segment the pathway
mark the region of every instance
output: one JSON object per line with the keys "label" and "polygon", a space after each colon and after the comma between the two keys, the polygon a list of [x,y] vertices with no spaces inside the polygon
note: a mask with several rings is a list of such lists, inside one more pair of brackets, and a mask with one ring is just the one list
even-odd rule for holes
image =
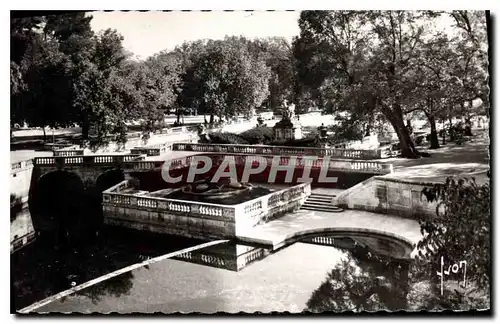
{"label": "pathway", "polygon": [[476,163],[437,163],[435,164],[427,164],[395,169],[397,170],[393,173],[388,174],[380,177],[391,179],[422,183],[437,182],[443,183],[448,177],[465,177],[469,178],[474,177],[478,183],[484,183],[488,180],[487,173],[489,169],[489,165]]}
{"label": "pathway", "polygon": [[416,244],[421,238],[420,227],[417,221],[393,216],[355,210],[346,210],[339,213],[332,213],[317,211],[312,212],[301,211],[289,214],[265,224],[248,229],[239,233],[238,238],[245,242],[265,245],[276,249],[284,245],[294,237],[300,235],[311,233],[318,233],[340,231],[369,232],[389,235],[400,239],[409,243]]}
{"label": "pathway", "polygon": [[418,159],[391,158],[382,159],[378,161],[394,164],[394,169],[419,165],[423,165],[441,163],[450,163],[457,164],[470,163],[489,164],[489,147],[490,143],[489,134],[486,132],[476,131],[474,136],[471,140],[461,145],[458,145],[454,143],[448,143],[438,149],[431,150],[426,147],[419,147],[420,150],[430,153],[431,157],[425,157]]}

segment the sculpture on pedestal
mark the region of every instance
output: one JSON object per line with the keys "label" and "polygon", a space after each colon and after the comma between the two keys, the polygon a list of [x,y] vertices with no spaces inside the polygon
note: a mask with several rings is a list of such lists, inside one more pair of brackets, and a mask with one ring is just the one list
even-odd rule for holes
{"label": "sculpture on pedestal", "polygon": [[294,120],[295,112],[295,105],[293,104],[288,105],[286,100],[283,101],[282,119],[274,125],[274,134],[275,140],[285,140],[302,139],[302,128],[298,120]]}

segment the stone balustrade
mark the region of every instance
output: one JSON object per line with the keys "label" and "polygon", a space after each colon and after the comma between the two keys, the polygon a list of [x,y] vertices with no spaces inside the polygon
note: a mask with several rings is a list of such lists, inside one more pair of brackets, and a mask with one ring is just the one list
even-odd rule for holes
{"label": "stone balustrade", "polygon": [[145,160],[145,155],[133,154],[135,155],[97,155],[87,156],[83,155],[79,156],[64,156],[42,157],[37,157],[33,159],[35,165],[42,166],[62,166],[69,165],[67,166],[90,165],[96,165],[117,164],[131,162],[139,162]]}
{"label": "stone balustrade", "polygon": [[[185,214],[216,217],[221,218],[234,219],[235,211],[235,207],[222,205],[172,199],[144,196],[138,196],[131,194],[121,194],[107,191],[103,191],[103,204],[111,204],[117,207],[125,207],[135,209],[139,209],[143,208],[148,209],[153,209],[159,212],[168,212],[176,214]],[[121,183],[128,184],[127,180]]]}
{"label": "stone balustrade", "polygon": [[36,238],[36,233],[33,231],[21,236],[23,237],[15,238],[10,244],[10,252],[11,254],[17,251],[23,247],[33,242]]}
{"label": "stone balustrade", "polygon": [[170,150],[171,150],[172,143],[166,143],[162,144],[152,145],[141,147],[136,147],[130,150],[131,154],[145,154],[148,156],[159,156]]}
{"label": "stone balustrade", "polygon": [[266,221],[271,217],[281,212],[297,209],[310,193],[310,183],[304,183],[277,191],[236,205],[226,205],[186,200],[173,199],[149,196],[138,193],[120,193],[131,186],[128,179],[103,192],[103,208],[105,212],[105,221],[111,224],[135,224],[136,227],[143,223],[160,227],[163,232],[170,232],[171,226],[178,227],[180,222],[192,233],[201,233],[210,227],[214,235],[224,237],[236,235],[236,232],[245,228],[257,225],[260,221]]}
{"label": "stone balustrade", "polygon": [[72,150],[66,149],[60,149],[62,150],[57,150],[53,151],[53,156],[79,156],[84,155],[84,150],[82,149],[70,149]]}
{"label": "stone balustrade", "polygon": [[31,160],[26,160],[13,163],[11,163],[10,173],[17,172],[33,167],[33,160],[29,159]]}
{"label": "stone balustrade", "polygon": [[358,159],[362,160],[373,159],[381,159],[381,150],[360,150],[348,149],[326,148],[293,147],[283,146],[250,145],[228,144],[206,144],[198,143],[194,144],[190,143],[174,143],[172,146],[172,150],[184,151],[205,152],[237,153],[250,154],[262,154],[285,155],[306,155],[322,157],[326,156],[347,159]]}
{"label": "stone balustrade", "polygon": [[[330,170],[335,170],[351,172],[359,172],[378,173],[382,174],[391,173],[393,169],[392,164],[383,163],[375,161],[350,161],[332,160],[320,158],[303,156],[305,157],[275,156],[240,155],[234,155],[233,157],[236,165],[243,165],[251,162],[253,167],[255,167],[261,163],[266,163],[266,165],[270,166],[274,159],[275,161],[279,159],[279,165],[288,165],[295,168],[297,167],[302,168],[308,166],[312,169],[326,167]],[[222,161],[226,155],[216,155],[218,156],[217,160]]]}
{"label": "stone balustrade", "polygon": [[[236,165],[245,165],[250,162],[255,166],[260,163],[265,163],[270,167],[274,159],[279,159],[279,165],[287,165],[294,168],[303,168],[307,167],[316,168],[322,168],[327,164],[328,170],[337,170],[339,171],[384,174],[392,172],[392,165],[374,161],[332,160],[327,159],[303,156],[294,157],[286,156],[266,156],[235,154],[231,156],[211,153],[205,155],[211,157],[214,168],[220,165],[224,159],[230,157],[234,159]],[[42,166],[63,166],[94,165],[121,164],[125,171],[144,172],[161,169],[166,161],[145,161],[146,154],[129,154],[127,155],[77,155],[45,157],[38,157],[33,160],[35,165]],[[171,170],[190,166],[194,163],[198,163],[197,155],[169,160]],[[11,170],[19,170],[33,163],[29,160],[12,164]]]}
{"label": "stone balustrade", "polygon": [[211,266],[213,267],[226,268],[228,263],[223,257],[215,255],[211,255],[199,253],[187,252],[179,255],[174,258],[177,259],[191,262],[196,263],[206,264]]}

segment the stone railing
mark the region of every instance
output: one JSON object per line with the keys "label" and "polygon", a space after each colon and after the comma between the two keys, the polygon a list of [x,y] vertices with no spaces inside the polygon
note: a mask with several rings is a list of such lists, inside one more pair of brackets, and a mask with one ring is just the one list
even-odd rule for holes
{"label": "stone railing", "polygon": [[66,149],[60,149],[62,150],[57,150],[53,151],[53,156],[79,156],[84,155],[84,150],[82,149],[74,149],[70,150]]}
{"label": "stone railing", "polygon": [[294,200],[304,195],[308,197],[311,193],[311,188],[310,183],[303,183],[298,185],[278,191],[268,196],[267,208],[273,208],[292,200]]}
{"label": "stone railing", "polygon": [[131,154],[145,154],[148,156],[159,156],[165,153],[166,152],[171,150],[171,148],[172,144],[168,143],[164,143],[164,144],[153,145],[142,147],[136,147],[130,150]]}
{"label": "stone railing", "polygon": [[129,162],[142,161],[145,159],[146,155],[109,155],[79,156],[64,156],[42,157],[38,157],[34,158],[34,165],[39,166],[60,166],[97,165],[116,164],[120,164]]}
{"label": "stone railing", "polygon": [[[232,206],[197,202],[146,196],[139,196],[132,194],[121,194],[107,190],[108,191],[103,192],[103,204],[110,204],[119,207],[124,207],[134,209],[153,209],[158,212],[168,212],[176,214],[183,214],[214,217],[221,218],[234,221],[235,211],[236,207]],[[120,184],[122,190],[128,187],[128,180],[126,180]]]}
{"label": "stone railing", "polygon": [[26,160],[18,162],[12,163],[11,164],[10,172],[13,173],[13,172],[17,172],[33,167],[33,161],[31,158],[30,160]]}
{"label": "stone railing", "polygon": [[13,253],[32,242],[36,239],[36,233],[33,231],[26,234],[21,237],[15,238],[10,244],[10,253]]}
{"label": "stone railing", "polygon": [[381,159],[381,150],[354,150],[348,149],[326,148],[293,147],[283,146],[248,145],[228,144],[206,144],[174,143],[172,146],[172,150],[183,151],[206,152],[236,153],[253,154],[293,155],[300,155],[324,157],[326,156],[347,159],[359,159],[363,160],[370,159]]}
{"label": "stone railing", "polygon": [[130,187],[130,180],[126,180],[103,192],[103,204],[108,206],[129,208],[132,209],[145,209],[160,213],[164,212],[168,213],[191,216],[198,216],[216,218],[235,223],[237,219],[246,225],[254,226],[264,217],[268,217],[268,212],[274,208],[284,206],[299,199],[305,199],[311,192],[311,188],[310,183],[304,183],[280,190],[236,205],[225,205],[184,200],[173,199],[120,193],[119,192]]}
{"label": "stone railing", "polygon": [[253,167],[260,163],[266,163],[267,166],[271,166],[274,160],[280,165],[287,165],[295,168],[297,167],[302,168],[309,166],[313,169],[326,167],[330,170],[335,170],[351,172],[364,172],[384,174],[392,172],[393,168],[392,164],[370,161],[350,161],[332,160],[321,158],[309,157],[269,156],[245,155],[220,155],[218,159],[221,163],[224,158],[234,158],[236,165],[248,164],[252,163]]}
{"label": "stone railing", "polygon": [[[392,164],[370,161],[347,161],[332,160],[320,158],[298,157],[281,157],[265,156],[237,154],[231,155],[225,155],[209,153],[203,155],[211,158],[213,167],[216,167],[222,163],[225,158],[234,159],[236,165],[243,165],[252,163],[254,168],[260,163],[264,163],[268,166],[272,165],[273,159],[279,160],[279,165],[288,165],[295,168],[304,168],[309,165],[312,169],[326,167],[330,170],[334,170],[350,172],[385,174],[392,172],[393,168]],[[129,163],[125,163],[124,166],[127,170],[142,171],[151,171],[163,167],[164,161],[134,161]],[[199,155],[194,155],[185,157],[173,159],[166,162],[170,163],[169,169],[171,170],[190,166],[193,162],[197,163]]]}
{"label": "stone railing", "polygon": [[216,255],[212,255],[207,253],[204,254],[197,251],[192,252],[188,252],[180,254],[173,259],[177,259],[194,263],[199,263],[209,265],[213,267],[227,268],[228,262],[221,256]]}
{"label": "stone railing", "polygon": [[119,193],[123,191],[123,190],[128,188],[129,187],[128,180],[124,180],[116,185],[104,191],[104,192],[109,193]]}

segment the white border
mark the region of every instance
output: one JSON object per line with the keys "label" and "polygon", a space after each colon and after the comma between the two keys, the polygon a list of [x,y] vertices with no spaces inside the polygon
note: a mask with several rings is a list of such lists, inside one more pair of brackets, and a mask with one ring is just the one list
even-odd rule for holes
{"label": "white border", "polygon": [[[433,0],[405,1],[398,0],[373,2],[364,0],[337,1],[333,0],[326,1],[310,0],[305,1],[291,0],[282,1],[262,0],[243,1],[229,0],[213,0],[209,1],[195,0],[169,1],[152,1],[148,0],[136,1],[114,1],[90,0],[79,2],[46,0],[40,1],[27,0],[14,2],[8,1],[2,2],[2,8],[0,12],[3,29],[2,37],[4,38],[2,43],[8,46],[9,10],[63,10],[91,9],[98,10],[163,10],[168,9],[172,10],[223,9],[241,10],[246,9],[262,10],[269,9],[279,10],[326,9],[424,9],[432,10],[469,9],[483,10],[490,9],[496,17],[495,30],[493,43],[498,44],[498,28],[500,11],[496,10],[498,1],[472,0],[439,1]],[[3,107],[0,111],[3,115],[0,119],[2,123],[4,138],[6,139],[9,118],[9,90],[8,51],[4,49],[0,54],[7,57],[2,59],[2,71]],[[2,293],[3,317],[10,312],[10,279],[10,267],[4,266],[2,270]],[[8,141],[0,141],[4,153],[3,157],[4,172],[0,174],[4,178],[0,179],[0,183],[8,184],[7,169],[10,161],[8,151]],[[2,236],[5,255],[2,260],[11,259],[7,248],[9,235],[9,227],[5,216],[3,229],[6,233]],[[4,197],[6,204],[8,185],[3,185],[1,189],[0,197]],[[494,75],[498,75],[498,47],[495,54],[496,61]],[[495,113],[492,122],[497,123],[500,113]],[[496,86],[490,90],[498,92],[498,78],[495,78]],[[500,201],[497,189],[493,201]],[[499,150],[498,143],[494,140],[495,150]],[[499,221],[495,220],[495,226],[496,234]],[[495,97],[495,103],[498,107],[498,97]],[[9,321],[15,317],[7,315]],[[119,322],[131,320],[122,318]],[[329,321],[334,319],[322,318]],[[492,256],[492,260],[499,259]],[[498,303],[494,307],[498,310]],[[273,321],[280,318],[273,317]],[[342,320],[335,317],[335,321]],[[169,321],[176,320],[170,317]],[[386,320],[384,317],[377,320]],[[499,248],[495,249],[497,255]],[[498,283],[499,279],[493,282]],[[439,317],[434,320],[441,320]],[[498,297],[493,300],[498,301]],[[32,321],[38,319],[28,319]],[[432,319],[422,319],[427,321]]]}

